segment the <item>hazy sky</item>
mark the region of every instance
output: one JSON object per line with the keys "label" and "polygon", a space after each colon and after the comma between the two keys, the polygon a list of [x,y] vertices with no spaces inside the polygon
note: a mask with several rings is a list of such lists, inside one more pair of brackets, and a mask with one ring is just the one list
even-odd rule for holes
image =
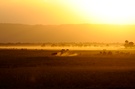
{"label": "hazy sky", "polygon": [[70,9],[70,6],[66,5],[65,1],[63,4],[63,1],[65,0],[0,0],[0,22],[5,23],[18,23],[35,24],[59,24],[76,23],[84,23],[84,20],[81,20],[83,19],[79,17],[79,15]]}
{"label": "hazy sky", "polygon": [[[76,34],[75,35],[78,40],[76,41],[81,41],[85,39],[90,39],[94,41],[101,42],[106,41],[104,42],[109,42],[113,40],[113,42],[117,40],[118,43],[118,41],[122,42],[127,39],[128,40],[134,41],[135,35],[134,36],[135,31],[135,4],[135,0],[0,0],[0,23],[11,23],[32,24],[41,24],[48,25],[65,24],[82,24],[86,23],[95,24],[117,24],[122,25],[120,26],[124,28],[115,27],[111,27],[106,29],[106,27],[99,28],[93,29],[91,27],[87,30],[88,32],[84,34],[85,27],[80,29],[74,29],[74,27],[69,29],[68,33],[63,32],[61,34],[65,34],[59,39],[56,41],[60,41],[63,37],[63,40],[67,41],[71,41],[65,37],[64,39],[64,36],[66,36],[64,35],[71,36],[66,34]],[[1,33],[1,31],[5,29],[0,29],[1,36],[0,37],[2,41],[0,41],[1,42],[6,42],[6,38],[7,40],[8,41],[14,42],[18,41],[21,42],[22,40],[21,39],[17,40],[16,41],[13,37],[14,35],[10,33],[15,33],[18,29],[13,32],[13,28],[11,32],[9,32]],[[32,30],[30,33],[32,34],[22,38],[29,39],[30,36],[32,39],[27,41],[33,42],[34,41],[30,41],[35,38],[32,37],[32,35],[37,33],[38,32],[32,33]],[[57,31],[49,34],[47,33],[51,37],[47,40],[51,40],[49,39],[57,40],[53,37],[52,33],[55,34],[59,34]],[[132,27],[129,26],[126,28],[123,27],[124,24],[134,24]],[[77,33],[73,33],[74,30],[79,30],[79,32]],[[17,35],[23,35],[23,33],[17,33]],[[9,34],[12,38],[10,39],[8,38]],[[46,38],[47,37],[43,34],[41,35]],[[44,29],[42,33],[46,33]],[[37,37],[38,37],[42,34],[38,34]],[[70,38],[71,40],[74,36],[74,35]],[[84,38],[81,38],[83,34]],[[63,31],[66,27],[62,29]],[[56,28],[52,29],[56,30]],[[35,41],[35,42],[39,42],[37,41],[39,40]],[[13,41],[11,39],[12,39],[15,40]],[[97,30],[101,29],[100,30],[100,31]],[[88,41],[90,40],[85,40]]]}
{"label": "hazy sky", "polygon": [[134,0],[0,0],[0,23],[16,23],[35,24],[69,24],[88,23],[96,23],[105,24],[103,23],[112,24],[135,24],[135,10],[134,12],[135,4],[134,6],[135,2]]}

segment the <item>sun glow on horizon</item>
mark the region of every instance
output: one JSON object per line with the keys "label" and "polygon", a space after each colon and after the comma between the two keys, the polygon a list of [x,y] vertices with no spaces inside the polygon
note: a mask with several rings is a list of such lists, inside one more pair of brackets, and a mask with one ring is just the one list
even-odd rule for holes
{"label": "sun glow on horizon", "polygon": [[66,4],[67,3],[69,8],[70,8],[82,18],[86,20],[88,22],[96,23],[107,24],[105,23],[110,24],[133,24],[135,19],[135,11],[134,13],[135,4],[134,6],[135,1],[133,0],[66,0]]}

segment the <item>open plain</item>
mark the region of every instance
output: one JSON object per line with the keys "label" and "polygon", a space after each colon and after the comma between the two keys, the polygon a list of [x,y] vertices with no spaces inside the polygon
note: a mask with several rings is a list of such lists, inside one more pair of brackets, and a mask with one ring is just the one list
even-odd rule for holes
{"label": "open plain", "polygon": [[72,50],[73,53],[77,53],[79,55],[75,56],[55,56],[51,54],[54,53],[58,51],[59,50],[38,50],[16,49],[1,49],[0,52],[0,89],[121,89],[135,89],[135,57],[134,50],[130,51],[131,50],[125,50],[121,51],[115,50],[110,50],[108,51],[112,53],[110,54],[104,54],[99,50]]}

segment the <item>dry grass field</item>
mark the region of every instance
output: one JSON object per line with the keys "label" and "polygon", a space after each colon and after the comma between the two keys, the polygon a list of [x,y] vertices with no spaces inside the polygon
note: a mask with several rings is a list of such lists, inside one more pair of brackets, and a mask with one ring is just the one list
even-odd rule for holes
{"label": "dry grass field", "polygon": [[103,54],[99,51],[101,50],[85,51],[81,50],[73,51],[71,52],[78,53],[78,56],[71,56],[73,57],[65,56],[56,56],[50,55],[53,53],[58,51],[56,50],[37,50],[15,49],[17,50],[9,49],[1,49],[0,52],[0,89],[135,89],[135,52],[134,50],[130,51],[131,50],[117,51],[115,50],[111,51],[111,54]]}

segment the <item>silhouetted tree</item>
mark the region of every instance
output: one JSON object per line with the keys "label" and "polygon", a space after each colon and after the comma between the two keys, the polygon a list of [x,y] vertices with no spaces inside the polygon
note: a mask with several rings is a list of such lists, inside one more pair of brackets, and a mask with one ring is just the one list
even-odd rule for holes
{"label": "silhouetted tree", "polygon": [[134,47],[134,43],[133,42],[129,42],[128,45],[130,47]]}
{"label": "silhouetted tree", "polygon": [[126,49],[128,46],[129,41],[127,40],[125,40],[125,44],[124,45]]}
{"label": "silhouetted tree", "polygon": [[131,47],[129,48],[134,47],[134,43],[132,42],[128,42],[130,41],[126,40],[124,45],[125,47],[126,48]]}
{"label": "silhouetted tree", "polygon": [[130,41],[126,40],[125,39],[125,43],[128,43]]}

